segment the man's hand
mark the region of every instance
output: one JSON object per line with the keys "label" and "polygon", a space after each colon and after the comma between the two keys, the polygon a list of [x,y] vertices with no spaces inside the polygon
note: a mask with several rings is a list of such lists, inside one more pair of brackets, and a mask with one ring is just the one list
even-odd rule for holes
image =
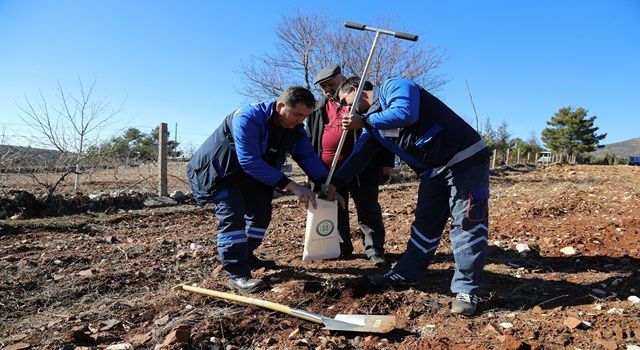
{"label": "man's hand", "polygon": [[322,185],[322,189],[318,196],[318,198],[323,199],[329,201],[333,201],[338,200],[339,203],[344,210],[346,208],[346,204],[344,199],[341,195],[336,192],[337,188],[333,185],[329,184],[327,185]]}
{"label": "man's hand", "polygon": [[314,209],[317,208],[316,202],[316,198],[315,193],[306,187],[300,185],[293,181],[292,181],[284,187],[284,189],[295,194],[298,198],[298,204],[304,204],[304,207],[308,210],[310,202]]}
{"label": "man's hand", "polygon": [[350,115],[347,115],[343,116],[341,124],[342,124],[342,128],[346,130],[351,130],[360,129],[364,127],[364,122],[361,115],[356,114],[352,115],[348,114]]}

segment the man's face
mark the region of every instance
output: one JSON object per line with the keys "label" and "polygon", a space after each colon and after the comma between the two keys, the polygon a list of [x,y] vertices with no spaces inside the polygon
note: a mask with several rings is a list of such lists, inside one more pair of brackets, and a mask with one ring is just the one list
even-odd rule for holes
{"label": "man's face", "polygon": [[[338,94],[338,101],[341,105],[345,105],[352,106],[355,99],[356,94],[357,90],[357,87],[352,85],[347,92],[339,91]],[[358,107],[356,108],[356,112],[363,113],[367,111],[371,105],[371,92],[363,91],[361,98],[360,98]]]}
{"label": "man's face", "polygon": [[322,91],[329,99],[334,100],[336,93],[340,85],[345,79],[344,75],[339,74],[327,80],[320,83],[319,86]]}
{"label": "man's face", "polygon": [[312,112],[312,108],[307,107],[304,103],[298,103],[294,106],[288,106],[283,102],[278,101],[276,105],[276,110],[278,114],[276,121],[276,124],[287,129],[291,129],[303,123],[305,118]]}

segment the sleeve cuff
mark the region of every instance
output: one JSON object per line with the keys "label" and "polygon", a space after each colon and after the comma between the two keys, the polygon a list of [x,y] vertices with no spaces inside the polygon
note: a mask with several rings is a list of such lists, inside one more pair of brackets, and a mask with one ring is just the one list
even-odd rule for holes
{"label": "sleeve cuff", "polygon": [[283,176],[275,185],[277,188],[284,189],[288,184],[292,182],[292,180],[286,176]]}

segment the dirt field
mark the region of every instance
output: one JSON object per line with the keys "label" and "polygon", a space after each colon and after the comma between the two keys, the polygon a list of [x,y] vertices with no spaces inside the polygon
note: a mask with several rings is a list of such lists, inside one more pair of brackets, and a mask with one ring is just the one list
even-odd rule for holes
{"label": "dirt field", "polygon": [[[640,345],[640,305],[627,299],[640,293],[640,167],[553,166],[526,173],[514,172],[492,178],[490,235],[491,251],[486,269],[487,283],[478,317],[466,318],[450,315],[451,296],[448,286],[454,269],[448,237],[444,238],[426,280],[412,288],[377,290],[369,286],[364,276],[382,272],[365,261],[360,240],[355,238],[356,260],[303,263],[301,259],[306,213],[289,197],[279,198],[274,204],[273,222],[259,253],[275,259],[281,268],[274,271],[257,270],[254,275],[270,280],[271,288],[255,296],[332,317],[339,313],[396,315],[398,329],[386,334],[327,332],[316,324],[271,311],[171,290],[172,286],[186,282],[217,290],[226,290],[226,280],[215,255],[215,219],[211,211],[189,205],[113,215],[100,214],[4,223],[0,231],[0,347],[11,349],[95,349],[126,342],[142,349],[168,348],[217,349],[625,349],[630,345]],[[405,248],[414,210],[417,189],[416,184],[384,187],[381,197],[387,231],[386,250],[394,261]],[[514,249],[517,243],[527,243],[532,251],[523,257]],[[569,257],[559,250],[570,245],[578,254]]]}

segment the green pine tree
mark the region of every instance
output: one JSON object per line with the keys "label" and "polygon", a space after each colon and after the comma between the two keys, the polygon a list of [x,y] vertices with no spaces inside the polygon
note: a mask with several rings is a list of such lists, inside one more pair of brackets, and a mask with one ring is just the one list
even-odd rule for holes
{"label": "green pine tree", "polygon": [[562,107],[547,123],[548,127],[543,130],[541,138],[547,148],[555,152],[569,156],[580,156],[595,150],[601,140],[605,138],[607,134],[597,134],[596,132],[599,128],[594,126],[595,116],[587,117],[588,111],[581,107],[574,110],[570,107]]}

